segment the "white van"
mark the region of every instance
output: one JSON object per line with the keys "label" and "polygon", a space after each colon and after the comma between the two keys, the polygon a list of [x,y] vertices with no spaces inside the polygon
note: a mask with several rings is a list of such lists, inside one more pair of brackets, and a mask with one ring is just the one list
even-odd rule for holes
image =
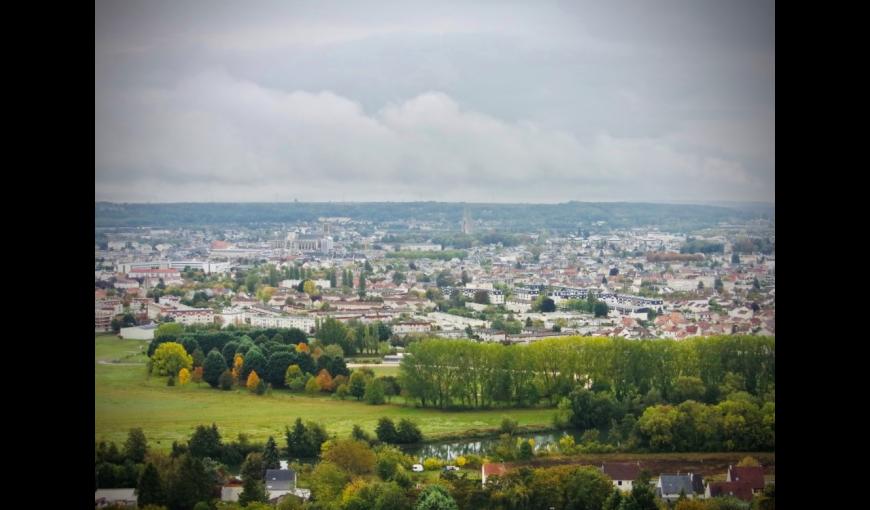
{"label": "white van", "polygon": [[422,464],[416,464],[412,465],[412,471],[415,472],[423,472],[424,470],[424,468]]}

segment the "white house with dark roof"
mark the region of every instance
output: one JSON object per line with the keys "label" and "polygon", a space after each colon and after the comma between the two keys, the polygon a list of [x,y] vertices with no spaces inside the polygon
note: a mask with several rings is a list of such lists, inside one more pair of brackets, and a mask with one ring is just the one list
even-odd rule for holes
{"label": "white house with dark roof", "polygon": [[640,473],[640,466],[639,462],[633,463],[620,463],[611,462],[602,464],[601,469],[603,473],[612,479],[614,487],[623,492],[627,492],[631,491],[633,487],[633,483],[638,477]]}
{"label": "white house with dark roof", "polygon": [[268,469],[266,472],[265,481],[267,491],[291,491],[296,488],[296,471],[288,467],[288,469]]}
{"label": "white house with dark roof", "polygon": [[126,506],[132,508],[136,508],[138,503],[138,499],[134,488],[116,488],[112,489],[99,489],[95,491],[95,508],[101,508],[114,505]]}
{"label": "white house with dark roof", "polygon": [[656,491],[658,496],[662,499],[671,502],[676,501],[683,493],[687,498],[692,499],[697,495],[703,494],[703,480],[701,475],[687,474],[679,474],[673,475],[661,474],[656,484]]}

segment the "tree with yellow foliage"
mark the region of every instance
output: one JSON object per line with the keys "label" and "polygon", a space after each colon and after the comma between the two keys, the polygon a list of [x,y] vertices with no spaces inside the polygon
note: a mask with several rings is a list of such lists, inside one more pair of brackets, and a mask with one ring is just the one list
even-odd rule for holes
{"label": "tree with yellow foliage", "polygon": [[191,375],[190,371],[186,368],[181,368],[178,374],[179,384],[183,385],[187,384],[190,380],[191,379]]}
{"label": "tree with yellow foliage", "polygon": [[751,456],[747,456],[742,459],[737,465],[739,467],[750,467],[761,466],[761,464],[758,460]]}
{"label": "tree with yellow foliage", "polygon": [[246,386],[251,392],[255,392],[260,383],[260,379],[256,372],[257,371],[251,371],[246,382]]}
{"label": "tree with yellow foliage", "polygon": [[234,358],[232,371],[233,383],[237,385],[240,384],[240,378],[244,362],[244,357],[240,354],[236,354]]}
{"label": "tree with yellow foliage", "polygon": [[151,358],[151,370],[158,375],[167,375],[176,376],[181,368],[192,369],[193,359],[181,344],[176,342],[165,342],[158,346]]}
{"label": "tree with yellow foliage", "polygon": [[265,286],[261,288],[261,289],[257,291],[257,298],[261,301],[265,303],[269,301],[275,293],[277,289],[273,287],[269,286]]}
{"label": "tree with yellow foliage", "polygon": [[306,280],[303,285],[303,292],[310,296],[312,296],[316,295],[317,291],[316,290],[316,286],[314,282],[310,280]]}

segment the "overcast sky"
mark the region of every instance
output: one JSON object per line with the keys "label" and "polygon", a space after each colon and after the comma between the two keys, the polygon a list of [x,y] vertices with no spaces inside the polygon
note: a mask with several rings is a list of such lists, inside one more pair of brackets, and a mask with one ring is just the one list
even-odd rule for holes
{"label": "overcast sky", "polygon": [[486,202],[643,201],[775,201],[775,9],[772,1],[503,2],[256,2],[172,1],[126,2],[97,0],[95,6],[95,198],[114,202],[241,201],[463,201]]}

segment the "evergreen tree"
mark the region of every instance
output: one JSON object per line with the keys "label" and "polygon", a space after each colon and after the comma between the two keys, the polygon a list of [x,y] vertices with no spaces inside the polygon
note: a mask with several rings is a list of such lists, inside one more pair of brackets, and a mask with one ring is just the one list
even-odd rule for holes
{"label": "evergreen tree", "polygon": [[243,481],[243,489],[239,496],[239,502],[242,506],[246,506],[250,503],[255,502],[267,502],[268,498],[265,487],[265,482],[266,481],[254,478],[245,478]]}
{"label": "evergreen tree", "polygon": [[227,368],[226,362],[224,356],[216,349],[212,349],[207,356],[203,365],[203,379],[211,386],[216,388],[219,384],[220,376]]}
{"label": "evergreen tree", "polygon": [[138,504],[140,508],[149,505],[162,505],[166,503],[166,496],[159,473],[153,463],[149,462],[145,467],[137,483],[137,490]]}
{"label": "evergreen tree", "polygon": [[633,484],[631,492],[623,500],[619,510],[658,510],[654,494],[649,484],[649,478],[645,476],[640,476]]}
{"label": "evergreen tree", "polygon": [[219,432],[215,423],[210,427],[198,425],[189,441],[188,447],[191,455],[198,458],[208,457],[214,459],[219,459],[223,448]]}
{"label": "evergreen tree", "polygon": [[168,506],[172,509],[184,509],[191,508],[200,501],[207,501],[211,499],[213,490],[215,486],[211,477],[206,471],[203,462],[199,459],[188,454],[183,454],[177,462],[177,466],[174,470],[168,484],[167,491],[167,498]]}
{"label": "evergreen tree", "polygon": [[366,273],[361,273],[360,276],[359,280],[358,293],[360,298],[364,298],[366,295]]}
{"label": "evergreen tree", "polygon": [[265,469],[278,469],[280,468],[278,448],[273,437],[269,436],[263,452],[263,461],[265,465]]}
{"label": "evergreen tree", "polygon": [[240,469],[240,474],[243,479],[248,479],[265,480],[265,470],[264,455],[258,452],[253,452],[248,454]]}
{"label": "evergreen tree", "polygon": [[398,442],[398,436],[394,422],[389,418],[383,417],[379,419],[376,429],[376,434],[379,440],[385,443],[394,443]]}
{"label": "evergreen tree", "polygon": [[620,510],[621,505],[623,500],[621,492],[619,489],[614,489],[610,496],[605,500],[602,510]]}
{"label": "evergreen tree", "polygon": [[147,440],[141,428],[134,428],[129,431],[127,439],[124,446],[124,453],[125,457],[131,460],[135,463],[139,464],[144,462],[146,451],[147,453]]}
{"label": "evergreen tree", "polygon": [[420,494],[415,510],[458,510],[458,506],[455,500],[450,495],[445,488],[439,485],[430,485]]}

